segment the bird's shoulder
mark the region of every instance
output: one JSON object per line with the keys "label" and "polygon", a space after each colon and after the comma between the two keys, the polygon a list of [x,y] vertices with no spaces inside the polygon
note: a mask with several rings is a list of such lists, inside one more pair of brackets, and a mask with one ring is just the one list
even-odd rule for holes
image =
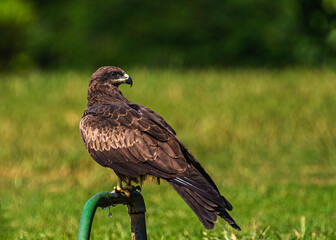
{"label": "bird's shoulder", "polygon": [[133,131],[136,133],[140,132],[150,136],[160,141],[166,141],[174,135],[171,130],[161,123],[146,110],[140,107],[140,104],[138,110],[126,105],[118,105],[108,104],[110,105],[89,106],[84,112],[80,124],[80,128],[83,140],[94,133],[94,135],[106,133],[112,133],[115,135],[119,133],[131,133],[128,131]]}
{"label": "bird's shoulder", "polygon": [[128,105],[132,108],[141,113],[146,117],[150,119],[154,122],[160,126],[164,128],[168,131],[174,135],[176,135],[176,133],[174,129],[164,120],[164,118],[151,109],[141,105],[136,104],[130,101]]}
{"label": "bird's shoulder", "polygon": [[120,116],[131,115],[136,118],[140,118],[141,117],[139,113],[130,107],[126,105],[107,104],[104,104],[100,105],[88,106],[85,110],[82,116],[82,118],[83,118],[90,115],[99,118],[103,118],[118,119]]}

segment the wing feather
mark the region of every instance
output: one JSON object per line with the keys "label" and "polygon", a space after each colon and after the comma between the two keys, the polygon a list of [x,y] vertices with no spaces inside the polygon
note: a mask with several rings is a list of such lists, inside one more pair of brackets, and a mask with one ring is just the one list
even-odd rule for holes
{"label": "wing feather", "polygon": [[[85,111],[81,121],[80,126],[82,137],[88,149],[89,153],[93,152],[100,152],[91,155],[99,164],[115,169],[115,163],[127,162],[128,166],[132,169],[138,162],[149,163],[150,169],[141,172],[141,174],[151,174],[158,177],[180,173],[186,170],[187,165],[178,142],[173,139],[174,135],[166,131],[142,114],[131,108],[126,106],[103,105],[89,108]],[[122,174],[127,176],[129,173],[127,168],[123,168]]]}

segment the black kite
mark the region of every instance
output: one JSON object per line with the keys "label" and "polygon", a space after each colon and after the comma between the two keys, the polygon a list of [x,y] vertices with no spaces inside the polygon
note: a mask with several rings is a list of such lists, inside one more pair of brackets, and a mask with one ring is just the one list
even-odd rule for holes
{"label": "black kite", "polygon": [[117,87],[123,83],[132,84],[132,80],[122,69],[115,67],[101,67],[91,77],[88,90],[88,104],[80,122],[80,130],[82,139],[91,157],[102,166],[112,168],[120,180],[131,186],[131,182],[141,183],[147,175],[166,180],[186,202],[195,213],[206,229],[213,229],[218,215],[230,224],[234,229],[241,230],[226,210],[232,210],[232,206],[220,193],[216,185],[200,164],[181,142],[172,128],[162,117],[150,109],[127,100]]}

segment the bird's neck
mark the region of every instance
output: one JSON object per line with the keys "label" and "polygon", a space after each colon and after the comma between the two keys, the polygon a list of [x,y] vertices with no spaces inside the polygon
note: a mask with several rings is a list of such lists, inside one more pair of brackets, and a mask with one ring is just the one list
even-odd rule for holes
{"label": "bird's neck", "polygon": [[95,86],[89,87],[87,100],[88,98],[88,106],[100,105],[107,104],[126,104],[129,102],[128,101],[117,87],[109,85],[101,85],[99,86]]}

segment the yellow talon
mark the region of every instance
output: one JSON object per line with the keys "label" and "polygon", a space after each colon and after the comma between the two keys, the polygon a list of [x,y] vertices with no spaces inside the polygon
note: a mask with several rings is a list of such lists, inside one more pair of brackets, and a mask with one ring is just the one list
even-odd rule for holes
{"label": "yellow talon", "polygon": [[122,183],[120,179],[118,177],[117,187],[114,188],[114,192],[119,193],[123,193],[127,196],[125,197],[130,197],[131,195],[131,191],[127,189],[125,189],[122,187]]}
{"label": "yellow talon", "polygon": [[127,196],[125,197],[130,197],[132,192],[137,190],[140,191],[141,191],[141,187],[139,186],[133,186],[132,187],[131,182],[125,185],[127,186],[123,187],[122,185],[122,182],[118,177],[117,186],[118,187],[114,187],[114,192],[117,193],[123,193]]}
{"label": "yellow talon", "polygon": [[118,186],[114,188],[114,192],[119,193],[123,193],[127,196],[125,197],[130,197],[131,196],[131,192],[129,190],[125,189],[121,188],[123,187]]}

